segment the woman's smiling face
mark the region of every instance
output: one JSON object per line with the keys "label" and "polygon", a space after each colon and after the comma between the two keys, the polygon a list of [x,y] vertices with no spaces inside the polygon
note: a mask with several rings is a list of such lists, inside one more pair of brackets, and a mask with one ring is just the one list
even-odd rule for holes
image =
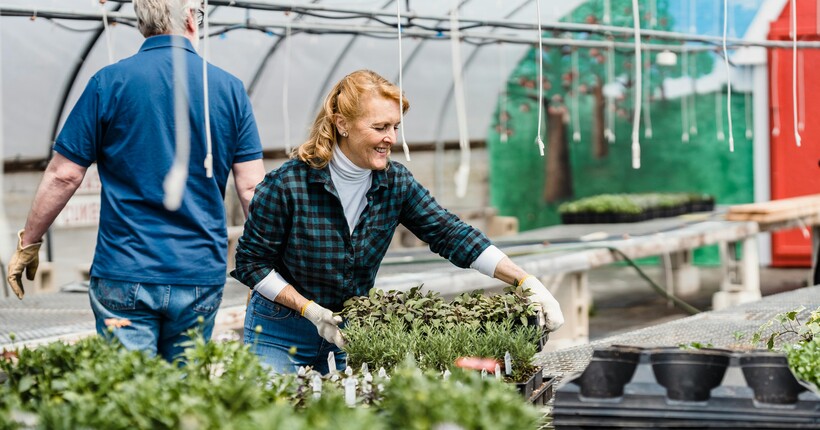
{"label": "woman's smiling face", "polygon": [[341,118],[337,119],[337,127],[341,133],[348,133],[347,137],[342,136],[339,142],[340,149],[354,164],[361,168],[373,170],[382,170],[386,168],[393,144],[396,142],[397,132],[400,122],[400,109],[398,101],[379,95],[373,95],[364,99],[362,103],[362,115],[350,123]]}

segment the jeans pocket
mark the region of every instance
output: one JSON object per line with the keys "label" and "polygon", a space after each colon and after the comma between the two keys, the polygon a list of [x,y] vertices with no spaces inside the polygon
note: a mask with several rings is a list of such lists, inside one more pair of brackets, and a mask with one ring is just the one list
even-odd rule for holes
{"label": "jeans pocket", "polygon": [[215,286],[207,287],[195,286],[196,300],[193,307],[193,310],[198,313],[209,314],[217,310],[221,303],[223,295],[223,290],[222,286]]}
{"label": "jeans pocket", "polygon": [[136,307],[137,296],[140,287],[139,283],[124,281],[120,281],[98,278],[92,278],[90,288],[95,297],[102,305],[111,310],[134,310]]}
{"label": "jeans pocket", "polygon": [[283,320],[294,316],[296,311],[271,301],[263,297],[262,295],[255,292],[251,299],[251,306],[253,310],[253,315],[260,318],[271,320]]}

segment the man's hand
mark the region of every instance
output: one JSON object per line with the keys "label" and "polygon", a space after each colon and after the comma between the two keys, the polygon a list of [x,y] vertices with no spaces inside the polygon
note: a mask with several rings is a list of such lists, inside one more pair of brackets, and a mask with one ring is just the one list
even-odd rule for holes
{"label": "man's hand", "polygon": [[532,302],[540,304],[545,316],[545,328],[551,332],[556,330],[564,324],[564,318],[558,302],[541,282],[534,276],[528,275],[520,285],[525,289],[529,289],[532,293],[530,299]]}
{"label": "man's hand", "polygon": [[313,323],[317,328],[319,335],[327,341],[333,343],[339,348],[343,348],[345,342],[342,334],[338,326],[342,321],[341,316],[334,316],[331,311],[319,305],[311,300],[304,309],[303,316]]}
{"label": "man's hand", "polygon": [[22,275],[25,270],[28,281],[33,281],[39,265],[39,252],[42,242],[33,243],[26,246],[22,245],[24,230],[18,231],[18,243],[17,248],[10,261],[8,268],[8,281],[17,297],[22,300],[24,296],[24,288],[22,282]]}

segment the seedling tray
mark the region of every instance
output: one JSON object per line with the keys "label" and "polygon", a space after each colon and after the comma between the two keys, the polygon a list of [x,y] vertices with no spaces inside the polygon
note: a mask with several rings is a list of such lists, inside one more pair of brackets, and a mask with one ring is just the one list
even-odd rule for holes
{"label": "seedling tray", "polygon": [[624,386],[624,396],[609,399],[589,398],[580,395],[580,386],[575,383],[582,373],[577,373],[568,377],[557,390],[553,413],[555,426],[559,429],[602,428],[775,428],[779,429],[820,428],[820,397],[810,391],[805,391],[800,394],[796,403],[787,405],[766,404],[755,401],[753,391],[747,384],[742,372],[737,354],[733,354],[720,385],[711,391],[710,399],[703,401],[676,401],[668,399],[666,389],[656,382],[648,352],[643,352],[632,380]]}

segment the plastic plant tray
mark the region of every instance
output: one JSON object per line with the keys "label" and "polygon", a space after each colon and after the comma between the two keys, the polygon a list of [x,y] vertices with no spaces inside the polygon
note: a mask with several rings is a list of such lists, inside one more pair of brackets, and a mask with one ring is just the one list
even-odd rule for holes
{"label": "plastic plant tray", "polygon": [[731,356],[728,367],[720,385],[711,391],[710,399],[703,401],[675,401],[668,398],[664,387],[656,382],[648,352],[643,352],[632,380],[624,386],[624,396],[608,399],[586,398],[581,395],[579,385],[572,383],[580,377],[580,373],[568,375],[557,389],[553,412],[555,426],[559,429],[590,428],[774,428],[781,429],[804,428],[820,429],[820,397],[809,390],[800,394],[796,403],[788,405],[765,404],[755,401],[753,390],[747,385],[738,361],[737,353]]}

